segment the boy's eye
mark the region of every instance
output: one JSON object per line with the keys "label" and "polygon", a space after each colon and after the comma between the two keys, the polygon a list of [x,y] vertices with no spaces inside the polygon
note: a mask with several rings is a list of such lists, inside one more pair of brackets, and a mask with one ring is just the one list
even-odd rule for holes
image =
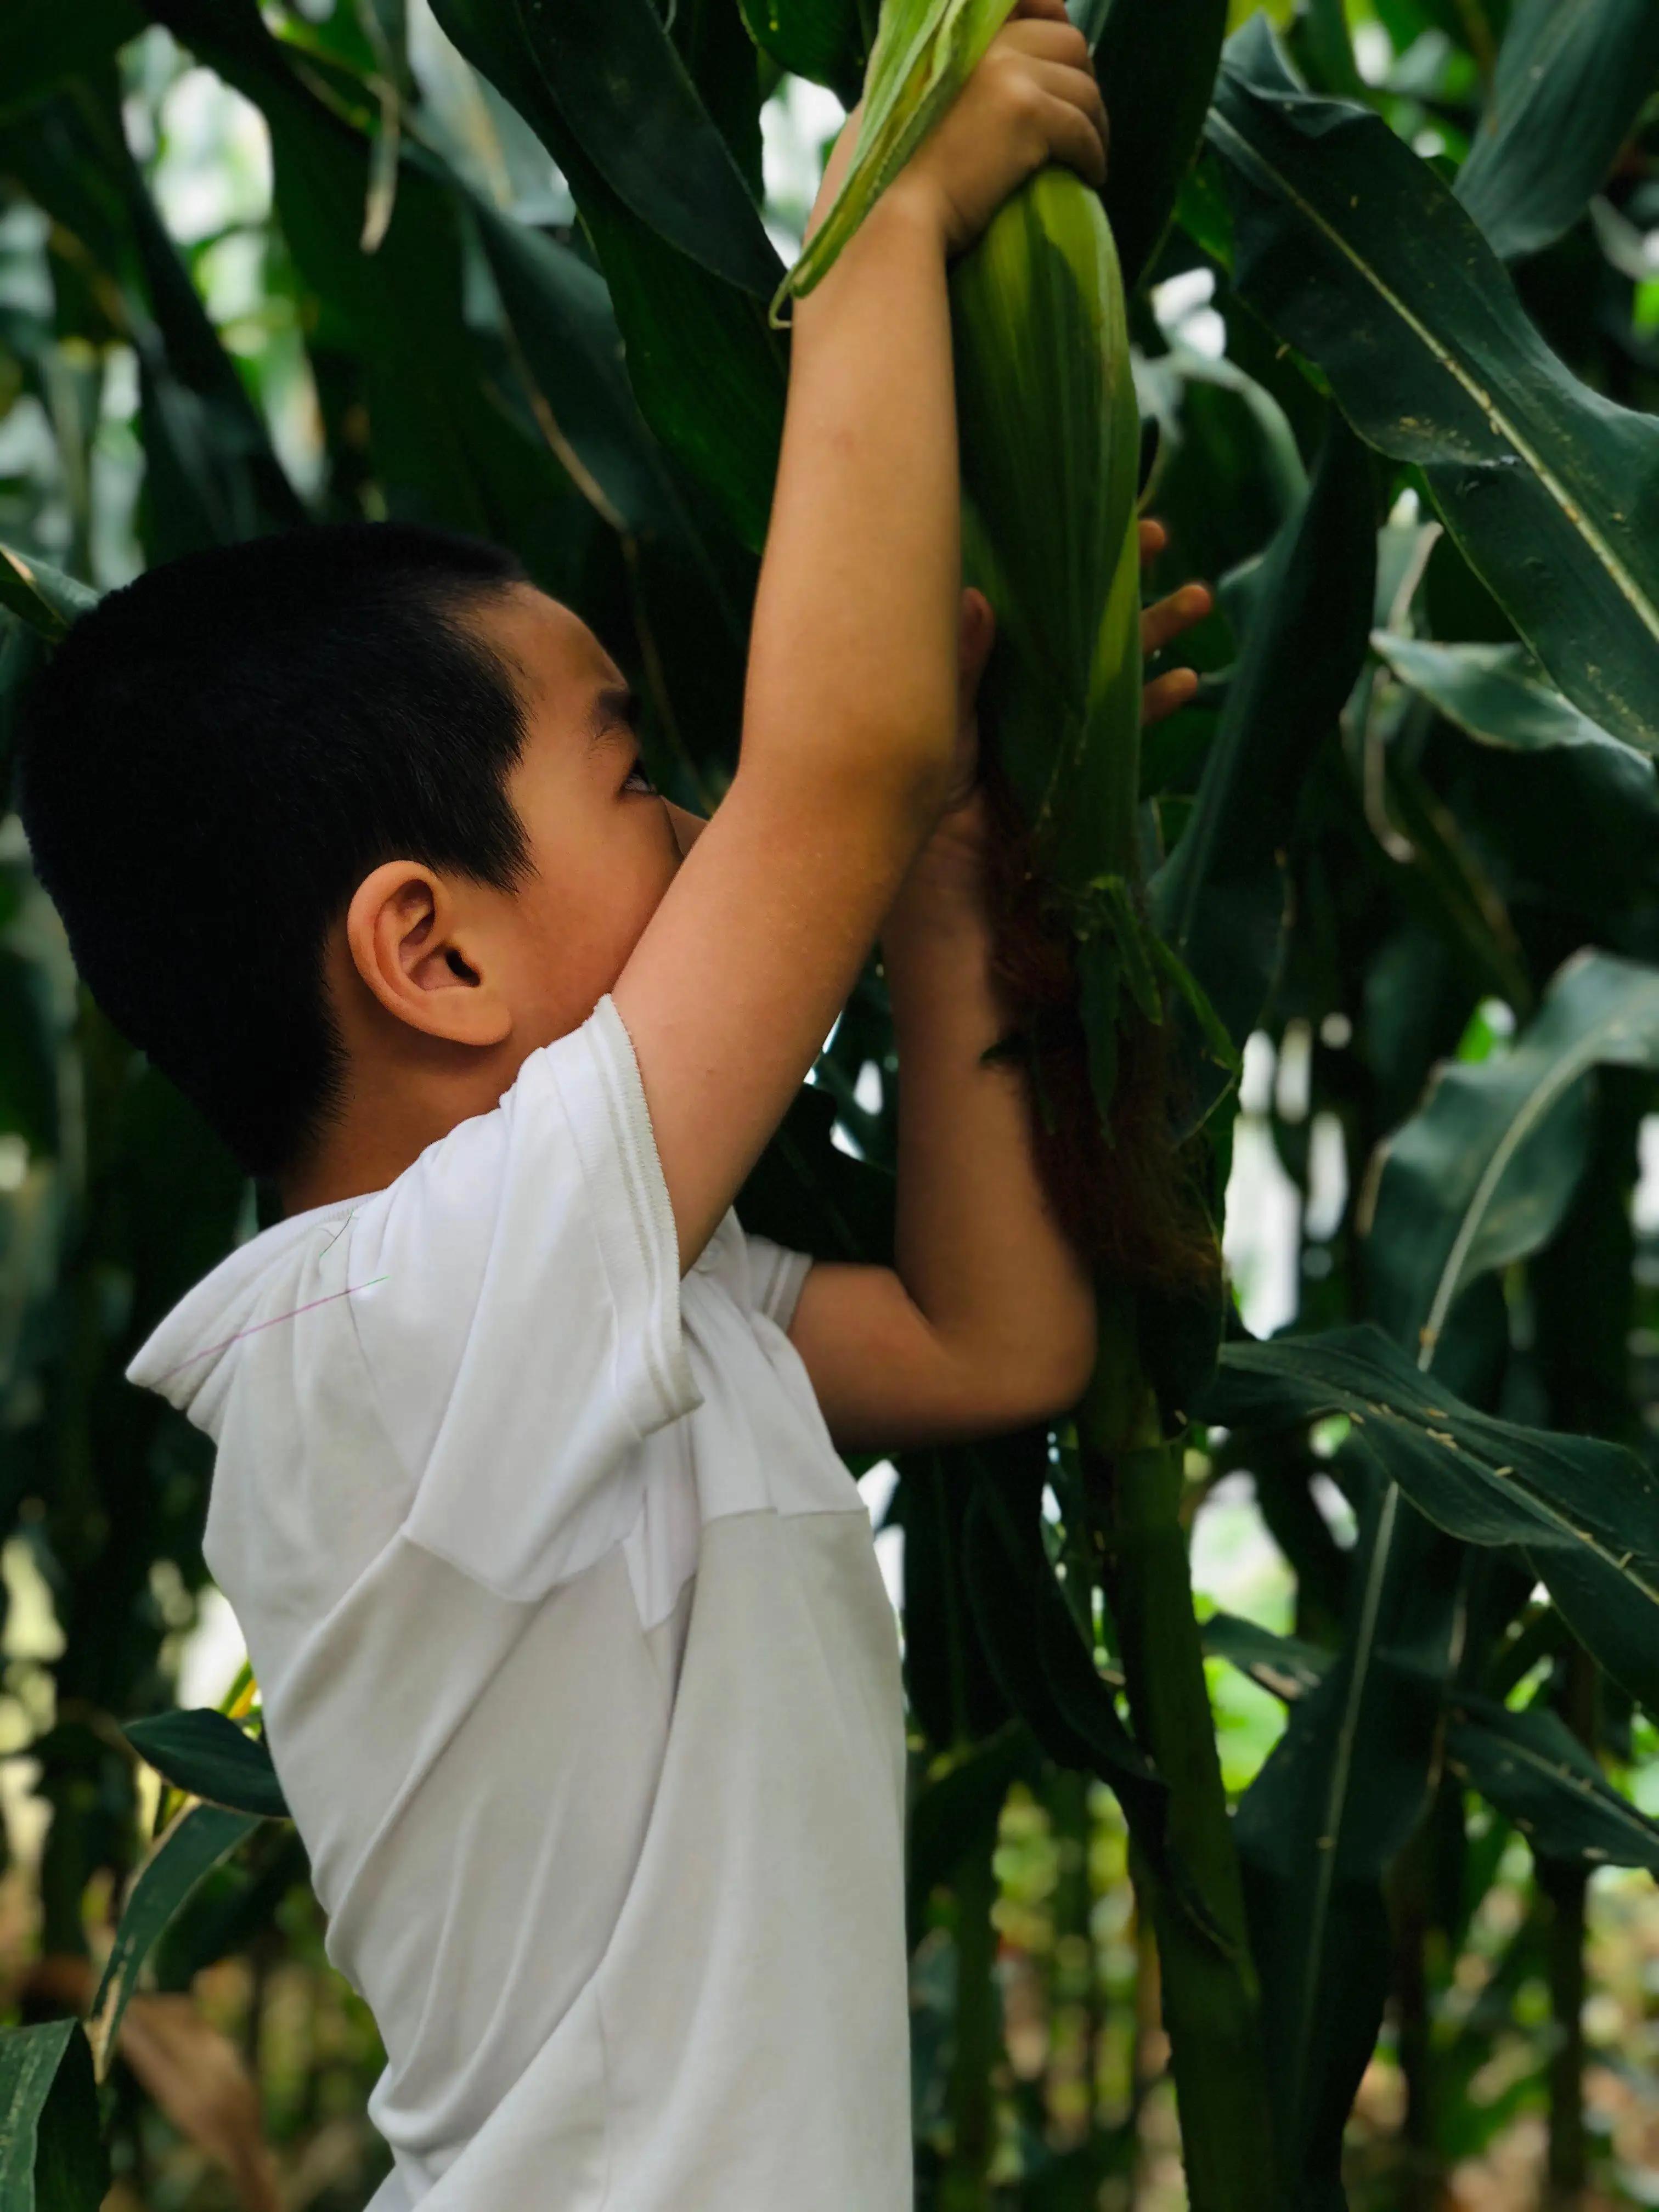
{"label": "boy's eye", "polygon": [[622,787],[623,790],[654,793],[655,787],[651,781],[640,758],[636,757],[634,763]]}

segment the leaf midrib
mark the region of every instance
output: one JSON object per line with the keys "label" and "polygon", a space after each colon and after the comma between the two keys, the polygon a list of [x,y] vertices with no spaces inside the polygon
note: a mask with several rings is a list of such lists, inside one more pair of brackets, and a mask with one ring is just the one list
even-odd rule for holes
{"label": "leaf midrib", "polygon": [[[1255,165],[1294,209],[1337,250],[1483,414],[1492,428],[1526,462],[1571,526],[1595,555],[1606,574],[1655,640],[1659,640],[1659,612],[1614,550],[1505,411],[1452,351],[1441,343],[1356,249],[1213,105],[1208,119],[1212,131],[1232,140],[1244,166]],[[1231,82],[1249,98],[1260,97],[1247,82],[1233,73]]]}

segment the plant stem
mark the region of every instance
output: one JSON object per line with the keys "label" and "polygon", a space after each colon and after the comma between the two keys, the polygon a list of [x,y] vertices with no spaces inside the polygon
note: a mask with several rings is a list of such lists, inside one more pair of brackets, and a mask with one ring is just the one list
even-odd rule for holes
{"label": "plant stem", "polygon": [[1079,1441],[1136,1733],[1170,1789],[1168,1850],[1212,1924],[1207,1930],[1152,1864],[1145,1844],[1131,1840],[1135,1887],[1158,1941],[1164,2025],[1169,2034],[1192,2212],[1273,2212],[1278,2203],[1256,1976],[1248,1942],[1242,1885],[1214,1737],[1181,1516],[1181,1443],[1162,1437],[1155,1395],[1140,1367],[1133,1303],[1120,1289],[1099,1285],[1100,1347],[1094,1380],[1079,1416]]}

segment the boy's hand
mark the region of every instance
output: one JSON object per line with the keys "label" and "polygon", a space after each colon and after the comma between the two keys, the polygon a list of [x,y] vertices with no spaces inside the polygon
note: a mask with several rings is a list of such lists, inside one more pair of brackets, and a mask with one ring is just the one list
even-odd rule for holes
{"label": "boy's hand", "polygon": [[[987,829],[985,807],[978,786],[977,691],[994,641],[995,616],[983,593],[969,586],[962,595],[958,631],[958,720],[951,791],[930,846],[966,844],[977,856]],[[1188,584],[1143,610],[1140,626],[1143,654],[1150,659],[1206,617],[1213,606],[1212,596],[1206,585]],[[1158,722],[1188,702],[1198,688],[1199,678],[1192,668],[1178,666],[1147,682],[1142,696],[1142,726]],[[1162,524],[1148,517],[1139,523],[1139,548],[1143,564],[1152,560],[1167,547],[1168,535]]]}
{"label": "boy's hand", "polygon": [[[1067,20],[1063,0],[1021,0],[959,95],[881,196],[890,207],[919,209],[953,254],[973,242],[1000,205],[1030,174],[1051,160],[1066,163],[1097,188],[1105,180],[1108,127],[1105,109],[1085,36]],[[852,155],[861,116],[861,103],[851,112],[832,151],[806,230],[809,238],[836,195]]]}

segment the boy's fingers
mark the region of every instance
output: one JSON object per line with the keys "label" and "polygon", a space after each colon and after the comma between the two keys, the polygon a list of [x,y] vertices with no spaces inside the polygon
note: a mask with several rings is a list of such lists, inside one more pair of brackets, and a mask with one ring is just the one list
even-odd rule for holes
{"label": "boy's fingers", "polygon": [[1107,173],[1107,157],[1103,120],[1098,123],[1081,105],[1044,90],[1040,112],[1051,159],[1068,166],[1097,188],[1104,184]]}
{"label": "boy's fingers", "polygon": [[1181,668],[1164,674],[1146,686],[1142,696],[1142,724],[1146,726],[1163,720],[1188,702],[1196,693],[1200,680],[1196,672],[1189,668]]}
{"label": "boy's fingers", "polygon": [[1143,611],[1141,620],[1142,652],[1149,656],[1163,649],[1180,635],[1203,619],[1212,611],[1212,597],[1207,587],[1200,584],[1190,584]]}
{"label": "boy's fingers", "polygon": [[1139,552],[1143,564],[1149,562],[1165,549],[1169,543],[1168,531],[1162,522],[1152,517],[1142,517],[1138,523]]}

